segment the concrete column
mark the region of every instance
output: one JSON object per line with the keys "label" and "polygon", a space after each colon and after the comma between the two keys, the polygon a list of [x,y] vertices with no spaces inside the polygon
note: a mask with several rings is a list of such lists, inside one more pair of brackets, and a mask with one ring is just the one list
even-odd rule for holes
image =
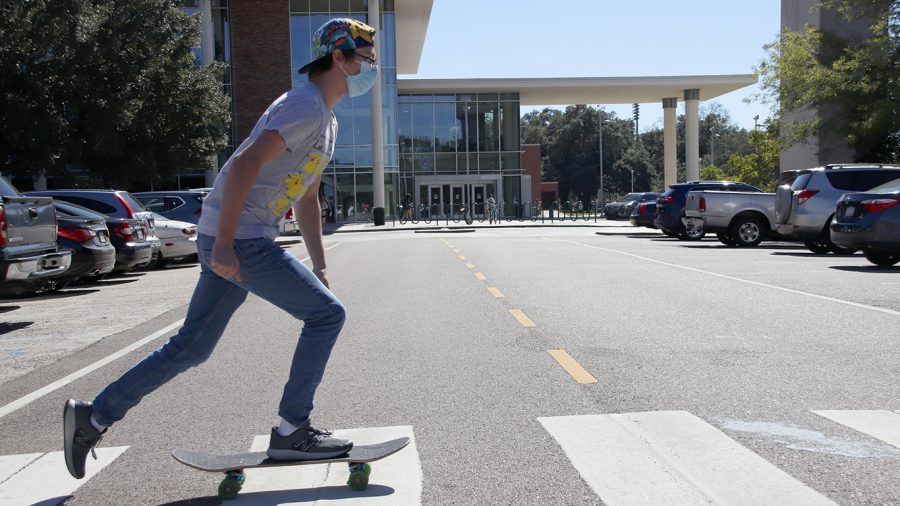
{"label": "concrete column", "polygon": [[677,101],[677,97],[663,98],[664,118],[664,179],[666,187],[677,183],[677,119],[676,115]]}
{"label": "concrete column", "polygon": [[[214,30],[212,17],[211,0],[199,0],[199,7],[201,19],[201,66],[205,67],[209,65],[213,62],[215,57],[214,48]],[[211,187],[214,183],[218,172],[217,156],[213,156],[208,159],[205,175],[206,185]]]}
{"label": "concrete column", "polygon": [[[381,73],[378,69],[379,76],[372,90],[371,102],[373,165],[374,216],[374,225],[381,226],[385,224],[385,187],[384,164],[383,120],[382,107],[382,92]],[[368,1],[368,24],[376,30],[375,44],[376,54],[379,59],[384,57],[378,53],[379,46],[377,38],[385,36],[381,33],[380,24],[380,10],[378,1]]]}
{"label": "concrete column", "polygon": [[699,151],[699,89],[684,90],[685,110],[685,145],[686,177],[687,181],[700,180],[699,162],[700,160]]}

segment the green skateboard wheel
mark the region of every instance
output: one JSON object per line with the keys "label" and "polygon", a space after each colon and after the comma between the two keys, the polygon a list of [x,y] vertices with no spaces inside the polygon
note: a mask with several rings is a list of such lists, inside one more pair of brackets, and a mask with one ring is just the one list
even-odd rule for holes
{"label": "green skateboard wheel", "polygon": [[243,484],[245,477],[242,472],[228,472],[218,488],[218,497],[223,500],[232,500],[236,498]]}
{"label": "green skateboard wheel", "polygon": [[352,490],[359,491],[365,490],[367,486],[368,482],[368,475],[363,471],[352,471],[347,483]]}

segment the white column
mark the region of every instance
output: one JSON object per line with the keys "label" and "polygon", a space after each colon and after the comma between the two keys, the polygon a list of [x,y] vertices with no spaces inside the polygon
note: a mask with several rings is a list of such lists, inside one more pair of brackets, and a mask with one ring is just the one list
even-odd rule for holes
{"label": "white column", "polygon": [[663,98],[664,118],[664,179],[666,187],[677,183],[677,119],[676,115],[677,101],[677,97]]}
{"label": "white column", "polygon": [[[213,62],[215,57],[214,48],[214,30],[212,17],[211,0],[199,0],[199,7],[201,19],[201,66],[205,67],[209,65]],[[213,156],[209,159],[205,174],[206,186],[212,187],[214,183],[218,172],[217,156]]]}
{"label": "white column", "polygon": [[684,90],[685,110],[685,147],[686,177],[687,181],[700,180],[699,160],[700,162],[699,149],[699,89]]}
{"label": "white column", "polygon": [[[383,124],[382,109],[382,87],[380,69],[379,75],[372,90],[371,102],[373,166],[374,216],[374,225],[380,226],[385,224],[385,191],[384,158]],[[382,59],[383,55],[378,54],[378,38],[385,35],[381,33],[380,24],[380,15],[379,2],[369,0],[368,5],[368,24],[376,30],[375,46],[377,58]]]}

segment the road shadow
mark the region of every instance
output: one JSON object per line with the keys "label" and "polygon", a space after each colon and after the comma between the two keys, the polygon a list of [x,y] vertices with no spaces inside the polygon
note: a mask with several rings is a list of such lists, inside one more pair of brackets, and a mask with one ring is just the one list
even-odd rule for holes
{"label": "road shadow", "polygon": [[881,267],[873,264],[869,266],[829,266],[830,269],[852,272],[873,273],[883,273],[900,274],[900,265],[891,267]]}
{"label": "road shadow", "polygon": [[138,281],[138,279],[121,279],[107,278],[107,279],[94,282],[94,286],[112,286],[133,283]]}
{"label": "road shadow", "polygon": [[8,297],[8,300],[35,301],[41,301],[74,297],[100,291],[99,289],[66,289],[66,290],[54,292],[45,292],[34,294],[30,294],[14,297]]}
{"label": "road shadow", "polygon": [[813,258],[826,258],[830,257],[826,254],[820,254],[809,252],[796,252],[798,253],[790,252],[784,252],[776,251],[771,253],[773,255],[788,256]]}
{"label": "road shadow", "polygon": [[712,249],[729,249],[758,250],[801,250],[806,249],[802,246],[782,245],[775,244],[771,245],[762,244],[754,247],[747,247],[743,248],[737,247],[730,247],[720,243],[718,244],[683,244],[682,247],[689,248]]}
{"label": "road shadow", "polygon": [[12,305],[10,306],[0,306],[0,314],[16,310],[21,308],[21,306],[16,305]]}
{"label": "road shadow", "polygon": [[166,265],[162,270],[166,271],[171,270],[178,270],[198,267],[200,263],[194,262],[192,263],[183,263]]}
{"label": "road shadow", "polygon": [[28,322],[0,322],[0,335],[3,335],[13,331],[28,327],[34,323],[30,321]]}
{"label": "road shadow", "polygon": [[[262,506],[273,506],[284,504],[325,501],[333,501],[347,499],[359,499],[361,504],[367,498],[382,497],[391,495],[396,491],[392,487],[380,485],[369,485],[364,491],[354,491],[346,486],[328,486],[306,489],[286,490],[240,493],[238,497],[243,504],[250,504]],[[161,504],[160,506],[187,506],[211,504],[222,504],[216,496],[209,497],[195,498]]]}

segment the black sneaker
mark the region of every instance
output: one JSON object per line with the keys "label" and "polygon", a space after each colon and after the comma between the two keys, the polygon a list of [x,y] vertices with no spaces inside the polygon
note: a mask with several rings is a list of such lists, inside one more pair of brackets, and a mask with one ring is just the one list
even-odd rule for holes
{"label": "black sneaker", "polygon": [[289,435],[283,437],[277,432],[277,428],[273,427],[270,438],[270,444],[266,454],[271,458],[282,460],[312,460],[334,458],[349,452],[353,446],[352,441],[332,437],[332,432],[312,428],[308,422]]}
{"label": "black sneaker", "polygon": [[77,402],[71,399],[66,402],[63,415],[64,433],[64,452],[66,465],[71,475],[77,479],[83,478],[85,474],[85,464],[88,453],[92,453],[96,460],[94,448],[102,438],[102,432],[96,430],[91,422],[92,402]]}

